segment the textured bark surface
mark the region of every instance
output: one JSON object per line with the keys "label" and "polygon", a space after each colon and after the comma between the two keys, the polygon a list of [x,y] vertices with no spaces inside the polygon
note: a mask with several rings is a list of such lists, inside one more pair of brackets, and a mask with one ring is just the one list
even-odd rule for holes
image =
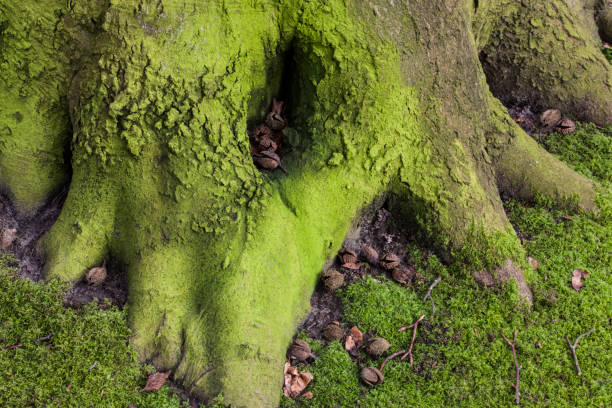
{"label": "textured bark surface", "polygon": [[[70,189],[60,217],[44,240],[47,276],[76,282],[88,268],[110,258],[128,274],[131,338],[142,360],[150,360],[161,369],[172,369],[174,379],[205,399],[223,392],[226,401],[238,406],[275,406],[279,396],[285,348],[308,309],[308,300],[325,260],[335,254],[360,211],[388,189],[394,193],[393,207],[413,220],[444,254],[480,263],[503,265],[508,257],[525,267],[524,253],[505,216],[498,188],[528,200],[537,192],[562,200],[577,194],[581,207],[594,209],[594,186],[544,151],[510,119],[501,103],[492,95],[478,57],[483,57],[492,90],[502,92],[513,82],[517,95],[600,122],[610,121],[612,97],[611,69],[597,48],[594,25],[581,5],[557,0],[536,7],[535,2],[473,1],[235,1],[203,3],[190,1],[58,1],[43,7],[35,0],[0,1],[0,182],[24,217],[37,207],[72,174]],[[261,120],[275,94],[287,101],[291,128],[285,131],[288,152],[282,159],[290,174],[258,172],[250,159],[247,127]]]}

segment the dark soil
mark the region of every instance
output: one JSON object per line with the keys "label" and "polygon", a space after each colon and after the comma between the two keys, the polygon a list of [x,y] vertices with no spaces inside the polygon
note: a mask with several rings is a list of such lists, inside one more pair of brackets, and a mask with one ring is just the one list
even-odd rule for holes
{"label": "dark soil", "polygon": [[[54,197],[32,216],[21,218],[17,216],[9,200],[4,196],[0,194],[0,232],[5,228],[17,228],[17,238],[6,251],[12,253],[18,261],[18,276],[37,282],[42,278],[44,266],[44,254],[38,243],[40,239],[52,226],[59,215],[68,191],[67,185]],[[109,262],[107,279],[100,286],[91,286],[84,281],[80,281],[66,291],[64,303],[69,307],[80,307],[96,299],[101,308],[105,308],[111,305],[123,306],[127,300],[127,278]]]}
{"label": "dark soil", "polygon": [[[375,276],[385,275],[391,280],[390,272],[376,265],[369,265],[361,254],[362,247],[369,246],[373,248],[382,256],[387,253],[393,253],[400,257],[405,265],[410,263],[406,256],[406,251],[408,240],[406,234],[402,233],[399,222],[393,218],[392,213],[380,205],[382,201],[378,201],[378,205],[374,206],[361,217],[353,230],[343,243],[343,247],[353,250],[359,257],[358,261],[362,267],[358,270],[353,270],[342,267],[342,263],[338,257],[328,262],[324,269],[335,269],[343,273],[345,278],[345,285],[365,278],[366,273]],[[311,298],[311,311],[297,331],[303,330],[310,338],[321,339],[323,328],[333,321],[341,321],[343,312],[341,300],[326,289],[320,280]]]}

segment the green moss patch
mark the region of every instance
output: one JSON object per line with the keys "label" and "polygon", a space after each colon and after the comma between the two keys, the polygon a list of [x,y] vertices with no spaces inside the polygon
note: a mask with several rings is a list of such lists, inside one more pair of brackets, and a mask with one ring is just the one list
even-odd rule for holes
{"label": "green moss patch", "polygon": [[181,407],[179,398],[173,395],[167,385],[155,393],[140,393],[152,367],[139,365],[134,352],[126,341],[130,333],[126,323],[126,312],[114,308],[99,311],[93,304],[80,310],[66,309],[62,305],[64,287],[55,281],[41,285],[17,277],[11,265],[12,259],[5,255],[0,255],[0,357],[0,407],[126,407],[131,403],[140,408],[149,407]]}
{"label": "green moss patch", "polygon": [[570,164],[575,170],[596,181],[608,185],[612,182],[612,124],[604,128],[592,124],[578,123],[576,132],[566,135],[555,133],[548,135],[542,137],[542,142],[545,148],[550,152],[555,154],[563,161]]}

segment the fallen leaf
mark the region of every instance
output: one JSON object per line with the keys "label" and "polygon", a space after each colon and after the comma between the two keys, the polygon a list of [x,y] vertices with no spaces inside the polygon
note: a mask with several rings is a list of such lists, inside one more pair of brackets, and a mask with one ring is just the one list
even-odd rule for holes
{"label": "fallen leaf", "polygon": [[171,371],[168,371],[164,373],[157,373],[151,374],[148,378],[147,383],[143,389],[139,392],[152,391],[156,391],[160,389],[165,383],[167,379],[171,373]]}
{"label": "fallen leaf", "polygon": [[539,267],[539,263],[535,258],[529,257],[528,256],[528,261],[534,270],[537,270]]}
{"label": "fallen leaf", "polygon": [[357,326],[353,326],[350,330],[350,334],[352,337],[357,347],[360,347],[363,343],[363,335],[361,331],[359,330]]}
{"label": "fallen leaf", "polygon": [[284,395],[288,397],[293,398],[297,397],[307,386],[311,382],[313,378],[312,374],[308,371],[298,372],[297,367],[291,366],[289,362],[286,362],[284,368],[284,382],[283,391]]}
{"label": "fallen leaf", "polygon": [[356,344],[352,336],[350,335],[348,335],[345,340],[345,348],[348,352],[349,351],[355,348]]}
{"label": "fallen leaf", "polygon": [[572,277],[572,287],[577,291],[581,289],[584,285],[582,281],[583,278],[587,278],[588,276],[588,272],[579,269],[575,269],[573,272]]}
{"label": "fallen leaf", "polygon": [[311,399],[313,398],[313,395],[311,391],[309,391],[305,393],[301,396],[304,398]]}

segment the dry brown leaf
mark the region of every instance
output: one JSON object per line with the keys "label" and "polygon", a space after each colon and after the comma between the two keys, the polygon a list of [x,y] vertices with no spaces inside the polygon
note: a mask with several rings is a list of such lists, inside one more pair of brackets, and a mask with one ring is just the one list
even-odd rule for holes
{"label": "dry brown leaf", "polygon": [[588,272],[579,269],[575,269],[572,274],[572,287],[577,291],[581,289],[584,285],[582,281],[583,278],[587,278],[588,276]]}
{"label": "dry brown leaf", "polygon": [[353,326],[350,330],[350,334],[355,342],[355,343],[359,348],[363,343],[363,335],[361,331],[359,330],[357,326]]}
{"label": "dry brown leaf", "polygon": [[284,382],[283,391],[284,395],[288,397],[293,398],[297,397],[307,386],[311,382],[313,378],[312,374],[308,371],[298,372],[297,367],[291,366],[289,362],[286,361],[284,369]]}
{"label": "dry brown leaf", "polygon": [[311,399],[313,398],[313,395],[311,391],[309,391],[305,393],[301,396],[304,398]]}
{"label": "dry brown leaf", "polygon": [[167,379],[170,375],[171,371],[164,372],[166,373],[161,372],[155,373],[150,375],[147,380],[147,384],[145,386],[140,392],[152,391],[156,391],[160,389],[165,383]]}
{"label": "dry brown leaf", "polygon": [[356,344],[352,336],[353,335],[348,335],[345,340],[345,345],[344,345],[346,350],[349,351],[355,348]]}
{"label": "dry brown leaf", "polygon": [[539,267],[539,263],[535,258],[529,257],[528,256],[528,261],[534,270],[537,270]]}

